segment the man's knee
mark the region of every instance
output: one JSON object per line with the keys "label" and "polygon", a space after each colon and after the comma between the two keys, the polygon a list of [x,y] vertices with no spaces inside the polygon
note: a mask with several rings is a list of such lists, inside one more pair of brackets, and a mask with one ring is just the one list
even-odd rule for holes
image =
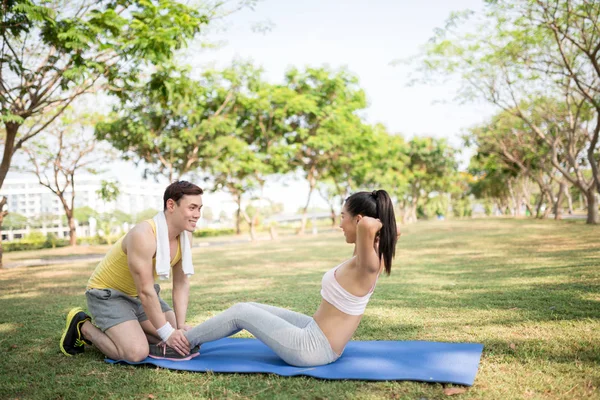
{"label": "man's knee", "polygon": [[130,346],[126,349],[120,350],[121,358],[129,362],[139,362],[143,360],[148,357],[149,352],[149,348],[148,343],[140,343]]}

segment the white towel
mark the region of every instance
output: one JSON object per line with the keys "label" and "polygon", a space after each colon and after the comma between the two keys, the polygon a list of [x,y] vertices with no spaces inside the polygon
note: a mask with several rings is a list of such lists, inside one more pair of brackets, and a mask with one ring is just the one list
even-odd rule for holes
{"label": "white towel", "polygon": [[[157,247],[156,252],[156,261],[155,266],[157,274],[161,280],[168,280],[170,275],[170,262],[171,258],[168,234],[168,227],[164,211],[161,211],[155,216],[153,218],[156,228]],[[191,254],[191,245],[186,231],[181,233],[180,237],[182,264],[183,271],[188,277],[194,274],[194,269]]]}

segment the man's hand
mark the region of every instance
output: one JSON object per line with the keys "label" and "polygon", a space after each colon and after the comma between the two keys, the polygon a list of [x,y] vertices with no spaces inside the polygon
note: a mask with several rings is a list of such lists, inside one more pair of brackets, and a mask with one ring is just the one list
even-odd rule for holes
{"label": "man's hand", "polygon": [[188,341],[184,334],[184,330],[178,329],[174,331],[166,342],[166,346],[167,345],[172,348],[176,351],[183,356],[187,356],[190,351],[190,346]]}
{"label": "man's hand", "polygon": [[179,328],[182,330],[186,332],[192,329],[192,326],[185,324],[184,324]]}

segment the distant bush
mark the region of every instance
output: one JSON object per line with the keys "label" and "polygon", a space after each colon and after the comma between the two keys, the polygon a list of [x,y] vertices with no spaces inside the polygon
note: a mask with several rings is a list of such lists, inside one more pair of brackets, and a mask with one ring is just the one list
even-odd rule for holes
{"label": "distant bush", "polygon": [[30,234],[29,236],[20,240],[2,242],[4,252],[18,251],[35,250],[47,248],[60,247],[64,247],[69,245],[69,241],[66,239],[48,239],[46,236],[42,235],[41,238],[29,239]]}
{"label": "distant bush", "polygon": [[108,237],[97,235],[94,236],[80,237],[77,238],[77,244],[90,245],[102,245],[109,244],[109,238],[111,244],[115,243],[122,235],[112,235]]}
{"label": "distant bush", "polygon": [[236,231],[232,228],[206,228],[202,229],[199,229],[193,232],[193,237],[199,237],[197,238],[206,237],[211,237],[229,235],[233,235]]}

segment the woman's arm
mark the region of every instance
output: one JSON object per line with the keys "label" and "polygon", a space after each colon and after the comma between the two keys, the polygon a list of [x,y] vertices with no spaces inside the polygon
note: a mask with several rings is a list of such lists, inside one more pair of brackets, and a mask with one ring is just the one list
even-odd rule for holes
{"label": "woman's arm", "polygon": [[377,234],[382,227],[382,222],[378,219],[367,217],[362,217],[358,223],[357,228],[357,236],[355,249],[358,265],[370,272],[378,272],[380,269],[380,261],[376,247],[376,242]]}

